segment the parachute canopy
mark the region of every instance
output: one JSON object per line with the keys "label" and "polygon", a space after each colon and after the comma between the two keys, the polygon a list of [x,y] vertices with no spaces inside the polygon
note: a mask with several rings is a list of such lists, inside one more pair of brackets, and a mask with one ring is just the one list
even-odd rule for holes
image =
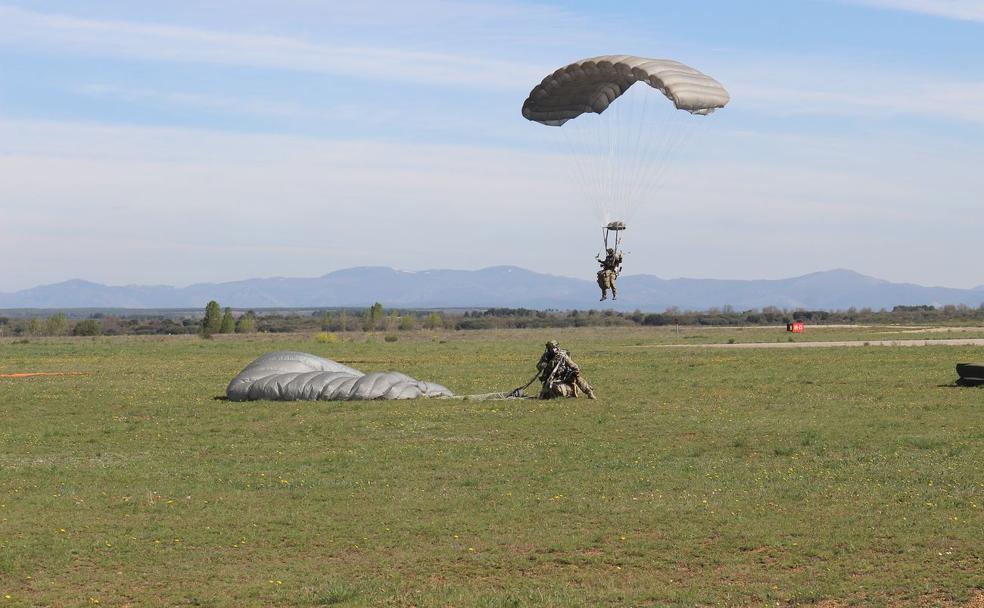
{"label": "parachute canopy", "polygon": [[609,55],[580,60],[557,70],[548,76],[531,91],[522,108],[523,116],[529,120],[552,126],[558,126],[585,113],[601,114],[634,83],[643,82],[660,91],[673,102],[676,108],[694,114],[705,115],[725,106],[731,100],[728,92],[714,79],[693,68],[674,60],[652,59],[626,55]]}
{"label": "parachute canopy", "polygon": [[278,351],[265,354],[248,365],[229,384],[225,393],[230,401],[268,400],[284,401],[303,400],[347,400],[412,399],[424,397],[450,397],[453,393],[442,385],[420,381],[398,372],[374,372],[367,374],[331,360],[300,352]]}

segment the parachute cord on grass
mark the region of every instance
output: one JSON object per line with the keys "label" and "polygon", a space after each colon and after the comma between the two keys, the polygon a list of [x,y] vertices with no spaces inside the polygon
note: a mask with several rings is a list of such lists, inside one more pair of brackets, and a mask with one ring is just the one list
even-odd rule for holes
{"label": "parachute cord on grass", "polygon": [[445,400],[474,401],[503,400],[518,400],[529,399],[532,397],[512,395],[512,392],[494,392],[496,393],[491,393],[467,395],[460,395],[440,397],[438,399]]}

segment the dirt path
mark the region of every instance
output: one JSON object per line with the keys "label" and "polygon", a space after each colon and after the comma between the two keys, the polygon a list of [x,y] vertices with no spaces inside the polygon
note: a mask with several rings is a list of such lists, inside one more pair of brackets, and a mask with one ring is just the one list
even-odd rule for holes
{"label": "dirt path", "polygon": [[767,348],[792,349],[803,348],[844,347],[880,346],[894,346],[905,347],[938,345],[961,346],[984,346],[984,338],[966,338],[964,339],[931,339],[897,340],[840,341],[818,342],[776,342],[754,343],[737,343],[731,344],[725,343],[703,344],[662,344],[630,346],[629,348],[711,348],[734,349]]}

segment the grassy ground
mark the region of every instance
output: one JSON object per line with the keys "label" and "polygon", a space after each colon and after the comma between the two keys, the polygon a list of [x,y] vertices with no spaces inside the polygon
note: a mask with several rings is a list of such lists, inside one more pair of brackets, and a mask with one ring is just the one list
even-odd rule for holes
{"label": "grassy ground", "polygon": [[[78,371],[85,375],[0,380],[0,605],[213,606],[587,606],[964,605],[984,587],[984,389],[953,387],[955,362],[984,359],[982,348],[946,346],[765,350],[639,349],[639,344],[788,340],[781,329],[683,330],[660,329],[426,333],[322,345],[303,335],[202,340],[188,337],[71,339],[0,343],[0,373]],[[509,389],[528,379],[546,338],[557,336],[573,353],[602,397],[597,401],[439,401],[334,403],[234,403],[218,400],[230,378],[257,355],[275,349],[296,349],[327,356],[366,371],[394,368],[467,394]],[[816,330],[794,339],[884,339],[900,327]]]}

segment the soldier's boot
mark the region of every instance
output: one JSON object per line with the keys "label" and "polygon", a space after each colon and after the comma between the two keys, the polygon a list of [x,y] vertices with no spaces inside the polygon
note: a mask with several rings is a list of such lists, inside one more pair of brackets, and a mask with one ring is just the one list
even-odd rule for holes
{"label": "soldier's boot", "polygon": [[589,399],[594,400],[596,399],[596,397],[592,387],[584,380],[582,387],[581,387]]}
{"label": "soldier's boot", "polygon": [[607,289],[602,288],[602,296],[599,301],[603,301],[607,299]]}
{"label": "soldier's boot", "polygon": [[613,284],[611,288],[612,294],[612,300],[616,300],[617,298],[617,293],[616,289],[614,285]]}
{"label": "soldier's boot", "polygon": [[597,399],[592,388],[583,377],[579,376],[574,384],[579,388],[586,394],[588,398],[592,400]]}

